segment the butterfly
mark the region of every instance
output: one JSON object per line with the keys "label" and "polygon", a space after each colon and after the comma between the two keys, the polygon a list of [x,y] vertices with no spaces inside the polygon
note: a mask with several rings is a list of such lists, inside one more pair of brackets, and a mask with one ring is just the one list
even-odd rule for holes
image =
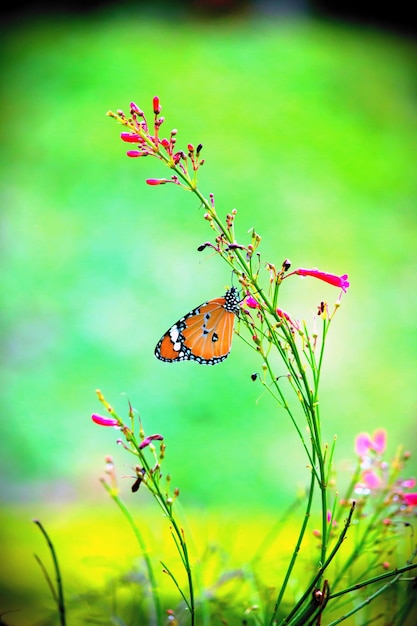
{"label": "butterfly", "polygon": [[231,347],[235,317],[239,312],[241,299],[237,287],[231,287],[223,297],[209,300],[185,315],[172,326],[162,337],[155,348],[155,354],[158,359],[167,362],[173,362],[189,360],[194,360],[200,364],[213,365],[220,363],[229,355]]}

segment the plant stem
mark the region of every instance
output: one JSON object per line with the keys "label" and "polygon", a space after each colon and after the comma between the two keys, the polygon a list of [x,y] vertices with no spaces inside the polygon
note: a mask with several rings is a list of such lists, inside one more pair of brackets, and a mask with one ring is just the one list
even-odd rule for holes
{"label": "plant stem", "polygon": [[278,611],[285,593],[291,575],[296,562],[309,520],[312,505],[315,482],[315,478],[314,473],[312,473],[308,498],[306,509],[301,527],[297,541],[288,567],[278,596],[269,622],[270,626],[274,625]]}
{"label": "plant stem", "polygon": [[58,562],[55,550],[50,538],[42,524],[39,520],[35,519],[34,522],[39,528],[43,535],[47,543],[52,559],[55,572],[57,588],[57,593],[53,588],[53,597],[57,604],[59,613],[60,622],[61,626],[66,626],[66,615],[62,579]]}
{"label": "plant stem", "polygon": [[108,493],[124,515],[130,526],[141,549],[145,561],[151,587],[155,610],[156,620],[158,626],[163,626],[163,616],[161,603],[159,595],[158,585],[154,573],[145,542],[129,511],[124,503],[117,493],[116,490],[111,487],[103,480],[101,482]]}
{"label": "plant stem", "polygon": [[362,602],[357,605],[351,610],[328,624],[328,626],[335,626],[356,613],[361,610],[365,606],[369,604],[384,592],[391,586],[395,584],[400,578],[402,574],[397,574],[394,579],[388,582],[373,593],[369,596]]}
{"label": "plant stem", "polygon": [[333,549],[312,580],[302,596],[288,615],[280,624],[282,626],[286,625],[291,626],[302,625],[303,613],[301,610],[305,602],[315,588],[338,551],[343,542],[350,524],[355,508],[355,503],[353,503],[350,510],[343,529]]}

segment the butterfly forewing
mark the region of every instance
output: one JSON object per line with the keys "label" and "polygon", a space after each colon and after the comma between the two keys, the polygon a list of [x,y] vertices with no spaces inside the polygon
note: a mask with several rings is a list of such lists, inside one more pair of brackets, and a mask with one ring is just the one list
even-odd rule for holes
{"label": "butterfly forewing", "polygon": [[234,319],[239,309],[239,301],[238,290],[232,287],[224,297],[211,300],[198,307],[183,317],[167,331],[158,343],[155,350],[155,355],[161,360],[171,362],[189,360],[194,360],[201,364],[214,365],[224,360],[229,355],[233,334]]}

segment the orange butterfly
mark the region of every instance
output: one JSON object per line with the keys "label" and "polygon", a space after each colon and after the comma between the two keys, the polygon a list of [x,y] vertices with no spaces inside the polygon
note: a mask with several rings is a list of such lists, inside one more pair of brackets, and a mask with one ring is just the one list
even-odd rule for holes
{"label": "orange butterfly", "polygon": [[224,297],[213,299],[204,303],[188,313],[172,326],[162,337],[155,348],[155,354],[158,359],[168,362],[195,360],[200,364],[213,365],[220,363],[230,354],[235,316],[240,310],[239,290],[235,287],[231,287],[226,293]]}

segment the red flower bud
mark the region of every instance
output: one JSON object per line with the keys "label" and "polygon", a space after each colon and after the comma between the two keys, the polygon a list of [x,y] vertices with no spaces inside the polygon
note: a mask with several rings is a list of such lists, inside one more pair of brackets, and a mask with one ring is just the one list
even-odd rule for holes
{"label": "red flower bud", "polygon": [[159,98],[160,97],[156,96],[153,99],[153,110],[155,115],[157,115],[161,112],[161,108]]}

